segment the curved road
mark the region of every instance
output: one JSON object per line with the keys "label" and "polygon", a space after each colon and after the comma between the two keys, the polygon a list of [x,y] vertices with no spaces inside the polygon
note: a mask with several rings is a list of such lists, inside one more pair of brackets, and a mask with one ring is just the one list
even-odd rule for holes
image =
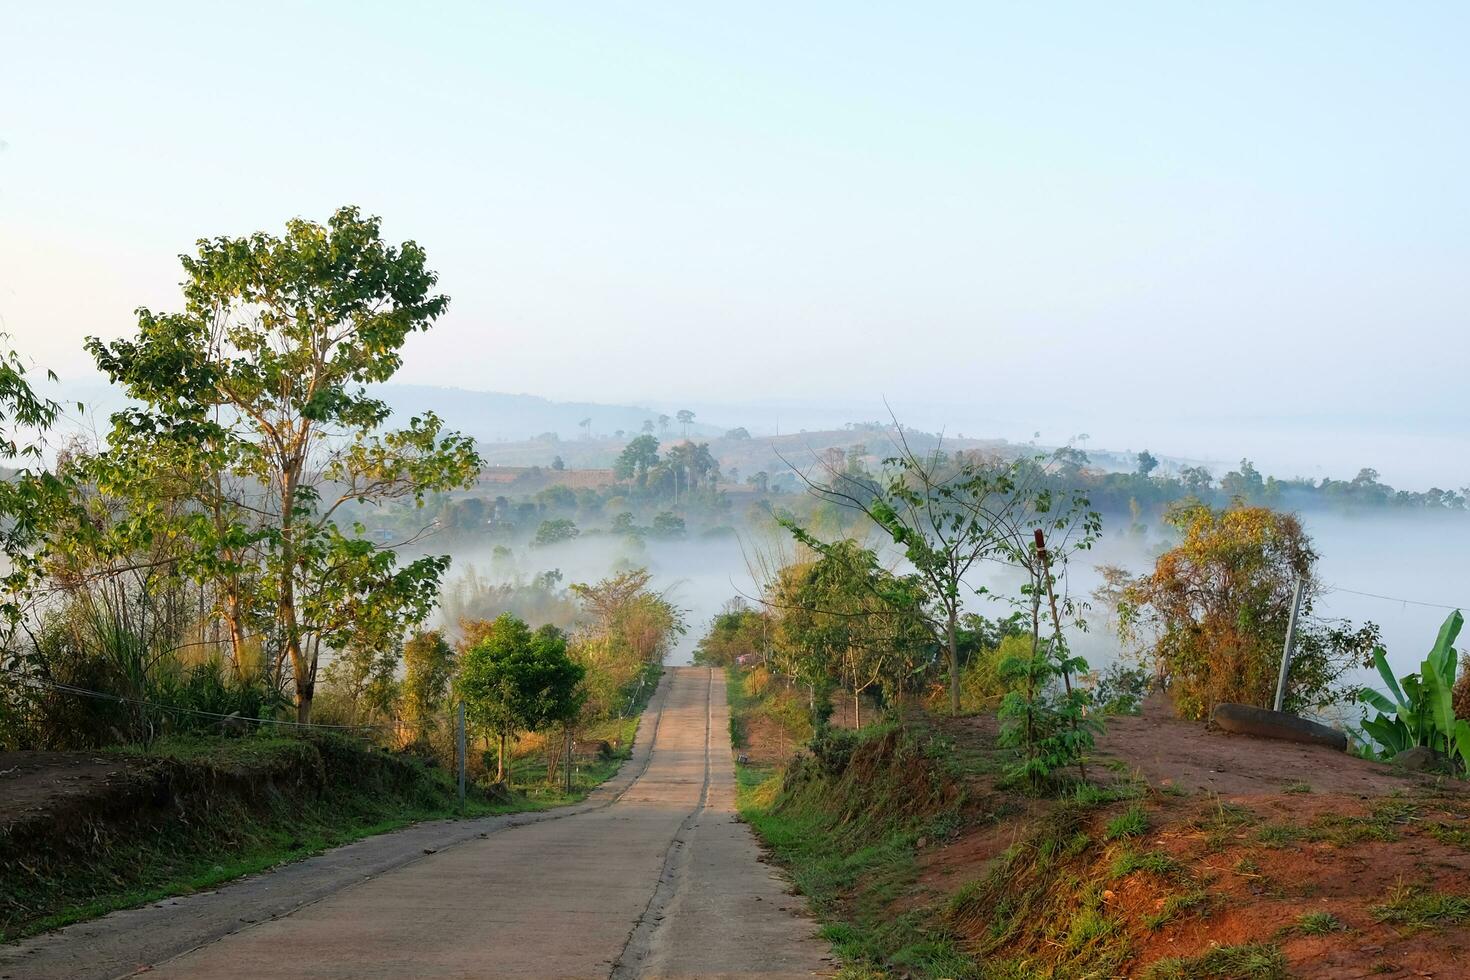
{"label": "curved road", "polygon": [[[734,819],[734,779],[728,748],[728,715],[722,674],[701,668],[671,668],[639,732],[652,728],[651,749],[630,759],[636,778],[563,816],[511,822],[440,849],[420,848],[412,860],[370,878],[354,877],[316,900],[251,925],[236,919],[219,938],[201,937],[151,961],[124,958],[132,967],[163,978],[291,978],[808,977],[833,973],[828,954],[781,881],[762,864],[750,830]],[[67,947],[65,929],[41,942],[37,958],[0,958],[0,975],[45,975],[46,954]],[[80,943],[124,943],[139,935],[135,928],[96,929]],[[211,897],[228,900],[230,887]]]}

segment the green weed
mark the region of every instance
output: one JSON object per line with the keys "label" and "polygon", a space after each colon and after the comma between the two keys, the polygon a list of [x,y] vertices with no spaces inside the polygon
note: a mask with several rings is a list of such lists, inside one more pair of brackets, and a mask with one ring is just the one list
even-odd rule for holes
{"label": "green weed", "polygon": [[1107,825],[1104,840],[1111,841],[1140,836],[1147,832],[1148,826],[1148,815],[1141,804],[1135,803],[1127,811],[1110,821]]}
{"label": "green weed", "polygon": [[1277,946],[1261,943],[1245,945],[1217,947],[1195,958],[1172,958],[1156,962],[1141,974],[1141,980],[1199,980],[1204,977],[1213,980],[1286,980],[1289,976],[1285,956]]}

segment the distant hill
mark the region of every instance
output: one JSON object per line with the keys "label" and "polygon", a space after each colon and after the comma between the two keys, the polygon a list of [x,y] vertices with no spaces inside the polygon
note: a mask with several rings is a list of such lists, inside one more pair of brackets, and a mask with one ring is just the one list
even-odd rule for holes
{"label": "distant hill", "polygon": [[[661,411],[642,406],[612,405],[588,402],[558,402],[537,396],[407,384],[371,385],[372,394],[389,404],[397,415],[405,417],[432,410],[450,426],[485,443],[528,441],[549,432],[566,441],[582,437],[581,420],[590,418],[592,436],[599,439],[611,439],[619,429],[627,436],[639,434],[646,419],[656,421]],[[724,428],[695,422],[690,429],[691,435],[705,438],[724,432]],[[669,422],[670,437],[681,432],[677,422]],[[662,414],[673,415],[673,411],[665,410]]]}
{"label": "distant hill", "polygon": [[[550,432],[567,441],[583,438],[582,419],[592,419],[591,435],[602,440],[613,440],[618,429],[628,436],[639,434],[646,419],[656,421],[660,414],[674,415],[674,410],[659,410],[637,405],[613,405],[590,402],[559,402],[533,395],[478,391],[438,386],[389,383],[369,386],[371,394],[387,403],[399,419],[433,410],[450,427],[487,444],[534,440]],[[118,390],[99,379],[53,383],[41,381],[36,387],[64,404],[72,423],[105,432],[107,416],[128,403]],[[696,421],[690,428],[690,435],[705,439],[726,432],[725,427]],[[654,431],[662,439],[678,437],[682,427],[672,420],[665,435]],[[86,419],[77,419],[76,402],[86,405]]]}

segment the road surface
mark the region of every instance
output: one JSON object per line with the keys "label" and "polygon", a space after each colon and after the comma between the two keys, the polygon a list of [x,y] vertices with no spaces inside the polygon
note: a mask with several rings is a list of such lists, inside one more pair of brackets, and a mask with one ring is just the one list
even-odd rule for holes
{"label": "road surface", "polygon": [[[640,728],[639,747],[619,782],[571,812],[488,823],[482,832],[463,822],[420,832],[458,835],[445,847],[418,846],[431,838],[387,836],[361,854],[295,872],[272,891],[270,874],[196,898],[113,916],[0,951],[0,977],[123,976],[145,971],[150,978],[589,978],[800,978],[834,973],[826,948],[782,881],[763,863],[748,828],[734,819],[734,790],[723,674],[701,668],[671,668]],[[374,854],[396,845],[400,859],[392,869],[364,878]],[[306,903],[283,897],[281,885]]]}

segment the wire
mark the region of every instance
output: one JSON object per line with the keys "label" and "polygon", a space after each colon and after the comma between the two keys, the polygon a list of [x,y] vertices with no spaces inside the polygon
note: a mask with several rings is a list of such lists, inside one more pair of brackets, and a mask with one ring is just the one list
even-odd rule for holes
{"label": "wire", "polygon": [[1350,589],[1338,586],[1328,586],[1326,592],[1339,592],[1406,604],[1456,611],[1466,608],[1466,605],[1450,605],[1378,594]]}
{"label": "wire", "polygon": [[144,707],[219,720],[228,720],[306,729],[343,730],[393,729],[392,725],[339,725],[295,722],[268,718],[251,718],[236,714],[226,714],[170,705],[165,705],[130,697],[92,690],[35,677],[15,670],[0,668],[0,673],[15,677],[27,684],[94,699],[131,704]]}

